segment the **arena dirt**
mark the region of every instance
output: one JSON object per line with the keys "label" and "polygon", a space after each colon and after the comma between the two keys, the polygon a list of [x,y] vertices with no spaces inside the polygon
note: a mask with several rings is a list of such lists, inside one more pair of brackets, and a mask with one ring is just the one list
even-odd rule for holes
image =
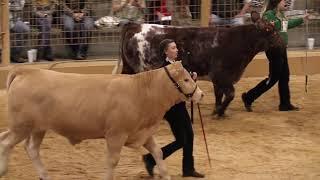
{"label": "arena dirt", "polygon": [[[195,113],[194,133],[195,132],[194,154],[197,170],[206,174],[206,179],[213,180],[258,180],[282,179],[287,180],[313,180],[320,179],[320,75],[309,76],[308,94],[304,89],[304,76],[291,76],[291,82],[292,102],[302,109],[297,112],[281,112],[277,110],[279,101],[277,87],[264,94],[254,105],[254,112],[245,112],[241,99],[241,93],[256,85],[262,78],[243,78],[236,86],[236,97],[226,112],[227,116],[221,120],[211,115],[214,101],[211,83],[199,81],[200,87],[205,91],[206,97],[200,105],[210,152],[212,167],[209,166],[198,113]],[[48,131],[41,147],[41,156],[53,180],[90,180],[103,179],[105,166],[105,140],[89,140],[75,146],[71,146],[66,139]],[[147,175],[140,156],[147,151],[143,149],[135,150],[123,148],[120,161],[116,169],[115,176],[118,180],[133,179],[152,179]],[[26,154],[23,148],[23,143],[19,143],[11,154],[8,174],[0,179],[11,180],[34,180],[38,179],[36,172]],[[166,162],[173,180],[181,180],[181,150],[168,158]],[[0,132],[5,131],[7,123],[7,107],[6,90],[0,90]],[[166,122],[164,120],[156,136],[158,143],[164,145],[172,141],[173,137]]]}

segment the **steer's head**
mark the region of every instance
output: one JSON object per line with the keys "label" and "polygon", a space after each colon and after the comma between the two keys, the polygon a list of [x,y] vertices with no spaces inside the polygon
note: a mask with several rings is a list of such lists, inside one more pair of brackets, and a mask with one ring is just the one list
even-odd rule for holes
{"label": "steer's head", "polygon": [[197,103],[201,100],[204,95],[202,90],[198,87],[196,83],[192,78],[189,72],[187,72],[180,61],[178,61],[174,63],[166,66],[165,69],[169,78],[172,82],[172,84],[180,94],[183,100],[192,100]]}
{"label": "steer's head", "polygon": [[285,46],[285,44],[282,40],[273,23],[271,23],[268,21],[262,18],[260,18],[260,14],[254,11],[251,14],[251,19],[254,24],[256,27],[261,37],[261,39],[264,39],[266,43],[265,45],[265,49],[267,49],[269,47],[281,47]]}

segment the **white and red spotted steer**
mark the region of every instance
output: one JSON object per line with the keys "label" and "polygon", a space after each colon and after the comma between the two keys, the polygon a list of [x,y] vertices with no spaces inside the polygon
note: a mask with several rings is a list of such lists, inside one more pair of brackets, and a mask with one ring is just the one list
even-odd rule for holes
{"label": "white and red spotted steer", "polygon": [[121,46],[121,58],[123,63],[122,74],[132,74],[161,67],[163,64],[163,59],[159,50],[159,44],[162,40],[167,38],[175,40],[179,51],[178,58],[182,60],[184,67],[190,71],[196,72],[200,76],[208,76],[212,82],[214,87],[214,94],[216,98],[215,111],[219,116],[222,116],[230,102],[234,99],[234,84],[238,82],[248,64],[249,64],[256,54],[267,49],[272,46],[282,46],[283,44],[279,35],[275,30],[273,25],[260,18],[259,13],[253,12],[251,16],[253,24],[226,28],[218,27],[179,27],[150,24],[142,24],[128,23],[123,26]]}

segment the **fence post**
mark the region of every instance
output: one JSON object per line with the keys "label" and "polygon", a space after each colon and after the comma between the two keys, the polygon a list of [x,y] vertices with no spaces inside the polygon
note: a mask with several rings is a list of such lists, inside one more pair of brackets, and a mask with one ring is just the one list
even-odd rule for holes
{"label": "fence post", "polygon": [[200,23],[201,27],[208,27],[209,25],[210,16],[211,12],[210,14],[211,6],[211,0],[201,0],[201,16]]}
{"label": "fence post", "polygon": [[10,62],[10,45],[9,20],[9,4],[8,0],[1,0],[1,7],[0,5],[1,11],[1,22],[0,20],[1,26],[1,40],[2,45],[1,60],[1,65],[8,65]]}

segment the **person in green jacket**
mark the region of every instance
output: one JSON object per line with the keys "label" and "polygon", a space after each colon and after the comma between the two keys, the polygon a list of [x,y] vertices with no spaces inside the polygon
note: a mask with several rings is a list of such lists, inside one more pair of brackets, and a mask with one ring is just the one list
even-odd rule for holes
{"label": "person in green jacket", "polygon": [[288,36],[287,29],[293,28],[302,24],[306,20],[308,20],[308,14],[306,14],[304,18],[288,19],[285,17],[284,12],[286,10],[285,5],[285,0],[269,0],[269,3],[266,4],[267,6],[266,10],[263,14],[263,18],[270,22],[274,24],[275,28],[279,32],[285,46],[273,47],[266,51],[266,55],[269,61],[269,76],[253,88],[247,92],[242,94],[242,100],[247,111],[250,112],[252,111],[252,103],[265,92],[271,88],[274,84],[278,82],[278,86],[280,99],[279,111],[295,111],[299,110],[299,108],[291,104],[290,98],[289,81],[289,69],[287,56],[287,52]]}

